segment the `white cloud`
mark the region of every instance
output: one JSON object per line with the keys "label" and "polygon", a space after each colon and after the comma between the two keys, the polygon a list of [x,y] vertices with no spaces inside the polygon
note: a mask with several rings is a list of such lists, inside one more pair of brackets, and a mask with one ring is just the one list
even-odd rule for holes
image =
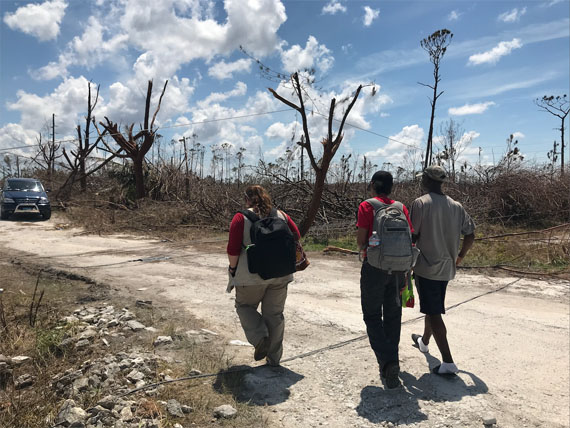
{"label": "white cloud", "polygon": [[491,101],[487,102],[472,104],[466,104],[460,107],[455,107],[449,108],[448,113],[451,115],[461,116],[466,115],[477,114],[481,114],[487,110],[491,106],[495,105],[495,103]]}
{"label": "white cloud", "polygon": [[472,55],[469,58],[468,64],[473,65],[477,65],[487,63],[494,64],[498,62],[501,57],[510,54],[513,49],[517,49],[522,47],[522,44],[519,38],[515,38],[511,41],[502,41],[496,46],[490,50],[485,52]]}
{"label": "white cloud", "polygon": [[282,156],[287,153],[286,152],[288,147],[288,143],[285,141],[283,141],[276,146],[268,150],[264,151],[264,154],[270,157],[275,158]]}
{"label": "white cloud", "polygon": [[319,44],[317,40],[314,36],[309,36],[305,48],[298,45],[295,45],[286,50],[282,49],[281,54],[281,58],[285,71],[290,72],[294,72],[299,70],[308,69],[315,67],[322,73],[324,73],[330,69],[334,63],[334,59],[329,49],[324,45]]}
{"label": "white cloud", "polygon": [[334,15],[339,12],[345,13],[347,10],[347,8],[337,0],[332,0],[324,6],[322,10],[323,15],[324,14],[329,14]]}
{"label": "white cloud", "polygon": [[447,17],[448,21],[457,21],[459,18],[463,13],[459,12],[455,10],[452,10]]}
{"label": "white cloud", "polygon": [[240,72],[249,72],[251,68],[252,63],[252,59],[241,59],[230,63],[226,63],[223,59],[221,62],[215,64],[209,68],[208,73],[211,77],[221,80],[228,79],[233,77],[233,73]]}
{"label": "white cloud", "polygon": [[[77,64],[92,67],[110,58],[122,58],[118,53],[127,46],[139,55],[132,70],[140,81],[151,79],[164,80],[175,74],[181,66],[197,59],[211,60],[217,55],[226,55],[242,46],[255,56],[264,56],[280,48],[282,41],[278,38],[277,31],[287,18],[284,7],[280,0],[261,0],[245,2],[240,0],[225,0],[224,5],[226,15],[223,21],[217,22],[214,17],[215,4],[211,1],[161,0],[123,0],[113,5],[112,19],[100,20],[91,16],[82,36],[74,38],[60,55],[58,61],[52,62],[33,73],[35,77],[44,79],[67,76],[67,67]],[[174,27],[177,31],[164,31]]]}
{"label": "white cloud", "polygon": [[393,164],[400,164],[407,149],[413,148],[419,149],[424,139],[424,130],[419,125],[415,124],[414,125],[406,126],[398,133],[389,137],[390,138],[386,144],[375,150],[365,153],[366,158],[376,158],[385,157]]}
{"label": "white cloud", "polygon": [[465,147],[472,143],[472,141],[480,136],[480,133],[473,130],[470,131],[466,132],[465,132],[461,137],[459,141],[459,147],[467,148]]}
{"label": "white cloud", "polygon": [[69,4],[62,0],[54,0],[52,1],[47,1],[41,4],[29,4],[19,8],[13,13],[7,13],[4,17],[4,22],[13,30],[18,30],[38,38],[41,41],[47,41],[55,39],[59,34],[61,22],[65,14],[65,10]]}
{"label": "white cloud", "polygon": [[74,37],[69,46],[69,51],[75,55],[75,64],[85,66],[89,68],[100,63],[126,47],[128,40],[128,36],[123,33],[115,34],[105,40],[105,33],[111,33],[111,31],[107,28],[96,18],[91,16],[88,20],[85,30],[81,37]]}
{"label": "white cloud", "polygon": [[298,134],[301,129],[301,125],[298,121],[294,121],[288,124],[285,124],[281,122],[276,122],[269,126],[266,131],[265,134],[266,137],[274,139],[287,140],[291,140],[292,136]]}
{"label": "white cloud", "polygon": [[263,118],[267,120],[267,116],[253,116],[230,120],[225,119],[248,115],[256,113],[273,111],[282,106],[266,91],[258,91],[241,104],[241,108],[233,108],[220,104],[223,98],[227,99],[231,96],[239,96],[244,92],[245,84],[239,82],[233,90],[222,94],[212,94],[196,103],[189,111],[189,117],[181,116],[176,119],[176,124],[189,126],[183,129],[185,135],[197,134],[199,142],[204,145],[217,144],[224,141],[231,143],[233,147],[238,148],[242,147],[246,149],[246,157],[250,163],[255,161],[259,151],[263,146],[263,139],[254,127],[248,126]]}
{"label": "white cloud", "polygon": [[514,139],[520,139],[525,138],[525,134],[521,133],[523,132],[517,131],[512,134]]}
{"label": "white cloud", "polygon": [[57,61],[53,61],[46,65],[30,73],[33,78],[40,80],[50,80],[59,77],[68,77],[68,68],[73,65],[77,65],[85,67],[89,69],[111,58],[116,61],[117,54],[122,50],[126,49],[128,41],[128,37],[125,33],[114,34],[105,40],[106,33],[113,33],[106,27],[95,17],[91,16],[88,20],[83,33],[80,37],[76,36],[69,42],[64,50],[59,56]]}
{"label": "white cloud", "polygon": [[525,7],[521,9],[515,8],[510,11],[505,12],[499,15],[497,19],[500,21],[507,23],[513,23],[519,21],[522,16],[526,13],[527,9],[526,7]]}
{"label": "white cloud", "polygon": [[247,90],[247,85],[242,81],[236,83],[235,87],[233,90],[223,93],[218,93],[214,92],[209,95],[205,99],[198,102],[198,106],[202,108],[207,106],[211,104],[223,102],[229,98],[242,96],[246,94]]}
{"label": "white cloud", "polygon": [[[133,78],[123,83],[115,82],[109,88],[109,103],[101,103],[96,113],[97,117],[102,119],[105,115],[114,122],[124,124],[141,123],[144,113],[147,81],[138,81]],[[164,96],[160,111],[157,117],[156,125],[160,126],[168,122],[173,118],[190,111],[189,102],[195,89],[188,78],[179,78],[175,76],[169,80]],[[156,78],[153,82],[153,91],[151,101],[151,113],[155,110],[165,82]]]}
{"label": "white cloud", "polygon": [[541,5],[542,7],[546,6],[547,7],[551,7],[559,3],[566,1],[567,0],[551,0],[544,3]]}
{"label": "white cloud", "polygon": [[[285,106],[276,100],[266,90],[249,97],[245,103],[240,103],[244,107],[237,109],[228,107],[221,104],[209,102],[205,99],[196,103],[196,108],[192,108],[190,122],[196,123],[187,132],[195,132],[202,143],[208,144],[223,141],[230,141],[237,147],[245,147],[252,161],[255,161],[254,157],[263,146],[263,138],[246,125],[261,120],[267,120],[266,116],[247,117],[229,121],[221,119],[281,109]],[[336,98],[338,103],[334,118],[340,119],[348,102],[341,100],[349,99],[358,85],[353,82],[345,82],[340,92],[323,92],[311,87],[307,88],[312,108],[318,108],[325,116],[317,113],[308,115],[310,134],[317,158],[321,147],[318,143],[327,133],[327,121],[326,116],[331,98]],[[295,139],[299,139],[303,129],[299,123],[295,129],[294,112],[286,112],[277,117],[274,124],[266,129],[264,138],[278,140],[277,147],[270,146],[272,150],[265,150],[266,156],[281,156],[290,144],[295,130]],[[366,119],[367,115],[378,114],[382,107],[392,101],[385,95],[378,93],[374,97],[370,97],[370,88],[364,88],[347,121],[363,129],[370,129],[370,124]],[[279,94],[297,103],[287,83],[282,83],[275,89]],[[345,136],[343,143],[345,149],[356,129],[347,125],[344,132]],[[338,123],[334,121],[334,129],[338,129]],[[182,119],[178,119],[179,123],[184,123]],[[284,116],[286,120],[278,120]]]}
{"label": "white cloud", "polygon": [[[2,158],[6,155],[16,154],[21,155],[29,152],[33,149],[35,150],[37,143],[38,132],[34,130],[24,128],[20,124],[8,123],[0,129],[0,147],[3,149],[9,149],[14,147],[23,147],[18,149],[12,149],[14,150],[0,152]],[[22,148],[27,145],[28,145],[29,149]]]}
{"label": "white cloud", "polygon": [[365,13],[363,17],[363,22],[364,26],[370,26],[375,19],[379,17],[380,11],[379,9],[373,9],[368,6],[365,6],[364,9]]}
{"label": "white cloud", "polygon": [[38,131],[51,117],[53,112],[56,116],[56,129],[59,129],[58,134],[73,133],[78,117],[78,113],[84,110],[87,97],[87,80],[82,75],[81,77],[64,80],[52,93],[43,97],[20,90],[17,93],[17,102],[7,104],[9,110],[19,111],[21,115],[21,124],[24,128]]}
{"label": "white cloud", "polygon": [[350,43],[349,43],[345,45],[340,46],[343,53],[347,54],[353,50],[353,45]]}
{"label": "white cloud", "polygon": [[457,165],[464,162],[475,162],[479,155],[479,147],[470,147],[473,141],[480,136],[480,133],[473,130],[464,133],[461,137],[455,148],[460,155],[458,156],[456,164]]}
{"label": "white cloud", "polygon": [[[216,21],[210,12],[204,13],[204,7],[211,9],[212,3],[193,2],[192,16],[188,17],[179,11],[180,1],[176,0],[126,0],[124,13],[121,19],[121,27],[127,29],[131,44],[146,56],[140,60],[145,66],[139,70],[157,77],[165,78],[176,72],[180,66],[199,58],[209,61],[216,55],[224,55],[238,49],[240,45],[254,55],[259,56],[267,55],[277,49],[281,42],[277,35],[277,30],[287,18],[283,4],[278,0],[241,1],[235,0],[225,0],[224,6],[227,16],[223,22]],[[165,28],[177,30],[165,32]]]}

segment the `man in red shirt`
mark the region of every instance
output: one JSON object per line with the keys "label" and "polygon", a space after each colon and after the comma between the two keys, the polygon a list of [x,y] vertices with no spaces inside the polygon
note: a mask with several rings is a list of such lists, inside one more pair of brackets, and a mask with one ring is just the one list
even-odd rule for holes
{"label": "man in red shirt", "polygon": [[[398,347],[400,338],[401,320],[401,306],[399,294],[405,283],[404,272],[395,272],[389,273],[371,266],[367,261],[366,254],[368,243],[373,231],[374,217],[374,209],[369,202],[365,201],[359,205],[357,227],[357,243],[364,257],[364,261],[361,270],[361,302],[364,321],[366,325],[370,343],[379,364],[381,377],[388,388],[395,388],[400,385]],[[385,204],[392,205],[395,201],[388,198],[393,186],[393,177],[388,171],[378,171],[373,176],[369,186],[370,196]],[[407,208],[402,203],[402,208],[412,232],[412,228]]]}

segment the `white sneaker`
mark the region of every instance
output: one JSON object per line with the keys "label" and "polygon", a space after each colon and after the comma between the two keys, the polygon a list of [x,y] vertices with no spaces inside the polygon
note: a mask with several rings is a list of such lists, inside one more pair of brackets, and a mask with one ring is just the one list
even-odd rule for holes
{"label": "white sneaker", "polygon": [[438,366],[433,369],[433,373],[441,375],[453,375],[457,374],[459,370],[455,363],[449,363],[443,362]]}
{"label": "white sneaker", "polygon": [[421,353],[428,353],[429,351],[428,345],[425,345],[422,339],[422,335],[412,334],[412,338],[413,342],[417,345]]}

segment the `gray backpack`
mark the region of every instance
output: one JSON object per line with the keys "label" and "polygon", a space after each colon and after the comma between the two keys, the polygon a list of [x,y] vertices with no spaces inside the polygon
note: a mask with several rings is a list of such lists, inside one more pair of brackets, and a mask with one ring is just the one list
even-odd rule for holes
{"label": "gray backpack", "polygon": [[420,251],[414,246],[412,246],[412,238],[410,228],[406,216],[403,211],[403,206],[399,201],[392,204],[386,204],[372,197],[366,201],[371,204],[374,209],[374,216],[373,229],[377,234],[380,240],[380,245],[367,248],[367,258],[370,265],[389,273],[410,271],[414,265]]}

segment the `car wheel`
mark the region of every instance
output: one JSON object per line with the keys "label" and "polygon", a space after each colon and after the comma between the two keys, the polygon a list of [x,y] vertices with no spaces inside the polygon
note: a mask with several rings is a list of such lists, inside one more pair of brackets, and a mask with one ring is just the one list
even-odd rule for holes
{"label": "car wheel", "polygon": [[51,217],[51,210],[49,211],[44,212],[43,211],[42,216],[44,220],[49,220]]}
{"label": "car wheel", "polygon": [[9,217],[9,213],[5,212],[0,205],[0,219],[3,220],[7,220]]}

